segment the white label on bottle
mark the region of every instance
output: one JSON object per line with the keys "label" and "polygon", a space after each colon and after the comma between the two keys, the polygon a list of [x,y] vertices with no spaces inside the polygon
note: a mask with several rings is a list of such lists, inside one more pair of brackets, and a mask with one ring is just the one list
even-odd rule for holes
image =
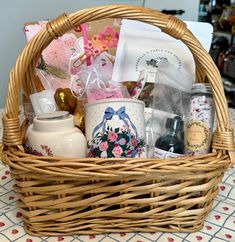
{"label": "white label on bottle", "polygon": [[155,158],[166,159],[179,157],[184,156],[183,154],[179,154],[166,151],[155,147],[154,152],[154,156]]}

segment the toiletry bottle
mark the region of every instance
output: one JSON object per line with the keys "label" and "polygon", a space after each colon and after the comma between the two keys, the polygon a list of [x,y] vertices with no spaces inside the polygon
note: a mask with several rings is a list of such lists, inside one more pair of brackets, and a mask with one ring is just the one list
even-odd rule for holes
{"label": "toiletry bottle", "polygon": [[184,135],[183,133],[184,127],[184,123],[182,119],[178,116],[177,116],[173,118],[167,118],[165,126],[166,130],[165,133],[156,140],[155,145],[154,157],[164,159],[177,157],[181,156],[184,152],[184,138],[183,140]]}
{"label": "toiletry bottle", "polygon": [[190,109],[189,116],[186,129],[186,139],[185,150],[186,154],[191,155],[198,155],[205,154],[209,153],[213,129],[215,111],[215,107],[214,100],[212,94],[212,89],[210,83],[197,83],[193,85],[192,90],[190,105]]}

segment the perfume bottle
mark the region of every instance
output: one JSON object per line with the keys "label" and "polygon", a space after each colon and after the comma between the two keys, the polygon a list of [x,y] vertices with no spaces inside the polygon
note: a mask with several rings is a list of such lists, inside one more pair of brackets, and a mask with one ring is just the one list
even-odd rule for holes
{"label": "perfume bottle", "polygon": [[184,154],[184,123],[181,117],[177,116],[173,118],[167,118],[165,125],[166,130],[165,133],[156,140],[155,145],[154,157],[157,158],[165,159],[169,158],[173,158],[181,156]]}

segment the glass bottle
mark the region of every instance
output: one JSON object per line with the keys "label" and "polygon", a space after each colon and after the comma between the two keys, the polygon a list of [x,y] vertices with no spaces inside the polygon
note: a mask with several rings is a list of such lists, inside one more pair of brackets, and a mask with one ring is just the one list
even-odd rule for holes
{"label": "glass bottle", "polygon": [[164,159],[177,157],[181,156],[184,152],[184,141],[183,136],[184,138],[184,131],[183,133],[184,127],[184,123],[182,119],[178,116],[177,116],[173,118],[167,118],[165,126],[166,129],[165,133],[156,140],[155,145],[154,157]]}
{"label": "glass bottle", "polygon": [[197,83],[193,85],[190,103],[190,108],[188,121],[186,131],[186,154],[191,155],[196,155],[205,154],[209,153],[210,149],[211,140],[213,129],[215,109],[214,100],[212,94],[212,89],[210,83]]}

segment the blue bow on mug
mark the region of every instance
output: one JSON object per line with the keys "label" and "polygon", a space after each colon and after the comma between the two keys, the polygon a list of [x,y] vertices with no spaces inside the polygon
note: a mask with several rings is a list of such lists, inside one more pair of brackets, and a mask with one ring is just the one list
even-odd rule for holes
{"label": "blue bow on mug", "polygon": [[[121,121],[122,119],[124,123],[128,128],[128,121],[130,122],[131,126],[135,132],[136,134],[136,139],[137,137],[137,130],[135,126],[130,119],[129,115],[124,111],[126,111],[125,106],[121,106],[116,112],[112,107],[107,107],[105,110],[102,122],[95,127],[92,133],[93,139],[95,134],[101,127],[103,128],[102,132],[104,133],[105,128],[107,120],[111,120],[115,114],[116,115],[117,115]],[[131,141],[131,136],[130,139]],[[130,134],[129,135],[130,137]]]}

